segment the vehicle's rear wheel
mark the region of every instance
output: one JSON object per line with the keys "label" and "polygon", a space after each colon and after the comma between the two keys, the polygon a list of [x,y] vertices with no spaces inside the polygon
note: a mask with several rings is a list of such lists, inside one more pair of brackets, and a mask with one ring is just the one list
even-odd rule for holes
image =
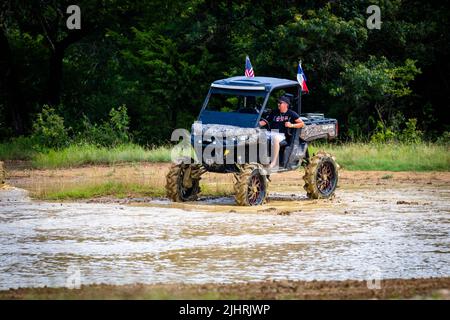
{"label": "vehicle's rear wheel", "polygon": [[234,187],[236,203],[242,206],[254,206],[263,204],[266,200],[268,192],[268,183],[267,176],[263,174],[263,168],[258,164],[243,164],[239,172],[235,174],[235,182]]}
{"label": "vehicle's rear wheel", "polygon": [[306,191],[309,199],[330,198],[334,194],[338,181],[338,167],[339,167],[334,158],[331,154],[321,151],[311,158],[308,165],[305,168],[305,174],[303,178],[305,182],[304,188]]}
{"label": "vehicle's rear wheel", "polygon": [[199,182],[201,178],[199,177],[202,173],[200,165],[194,164],[175,164],[171,166],[171,167],[166,177],[166,194],[169,199],[175,202],[193,201],[197,199],[200,192],[200,186]]}

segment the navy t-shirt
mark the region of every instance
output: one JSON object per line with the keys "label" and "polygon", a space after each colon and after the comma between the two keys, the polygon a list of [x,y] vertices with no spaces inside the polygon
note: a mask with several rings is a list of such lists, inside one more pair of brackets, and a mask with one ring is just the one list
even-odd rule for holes
{"label": "navy t-shirt", "polygon": [[269,115],[267,118],[270,124],[270,129],[273,130],[277,130],[281,133],[287,134],[286,133],[288,128],[285,127],[285,122],[289,122],[295,124],[295,122],[299,117],[299,115],[295,112],[290,109],[288,109],[286,113],[282,113],[278,110],[273,110]]}

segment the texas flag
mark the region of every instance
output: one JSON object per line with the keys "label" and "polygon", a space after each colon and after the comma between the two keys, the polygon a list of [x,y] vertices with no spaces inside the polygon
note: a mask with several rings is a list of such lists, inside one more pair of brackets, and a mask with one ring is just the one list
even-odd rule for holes
{"label": "texas flag", "polygon": [[309,93],[309,91],[306,82],[307,80],[306,76],[303,71],[301,65],[301,63],[298,64],[297,79],[298,81],[301,86],[303,92]]}

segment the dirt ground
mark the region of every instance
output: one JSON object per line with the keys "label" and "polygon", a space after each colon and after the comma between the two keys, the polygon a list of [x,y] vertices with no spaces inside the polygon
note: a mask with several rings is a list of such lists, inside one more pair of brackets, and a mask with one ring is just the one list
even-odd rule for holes
{"label": "dirt ground", "polygon": [[[236,284],[207,284],[199,285],[177,284],[168,284],[146,285],[141,284],[120,286],[106,285],[97,285],[83,286],[79,289],[53,288],[19,289],[4,291],[0,291],[0,299],[259,299],[306,299],[437,299],[450,300],[450,278],[431,278],[429,279],[411,279],[405,280],[401,279],[383,280],[379,283],[379,289],[372,286],[369,290],[367,281],[271,281]],[[368,285],[377,285],[375,282]]]}

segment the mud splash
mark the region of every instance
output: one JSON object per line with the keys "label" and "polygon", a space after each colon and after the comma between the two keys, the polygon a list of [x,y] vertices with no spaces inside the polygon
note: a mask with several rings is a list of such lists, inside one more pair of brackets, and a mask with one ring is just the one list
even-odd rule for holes
{"label": "mud splash", "polygon": [[47,286],[52,287],[65,286],[77,270],[82,284],[102,283],[113,284],[146,283],[197,283],[257,281],[264,280],[325,280],[445,277],[450,275],[450,188],[433,186],[399,187],[373,186],[365,188],[340,189],[336,198],[331,201],[311,201],[301,196],[277,193],[265,207],[245,208],[234,206],[231,198],[209,199],[175,208],[163,201],[137,206],[115,204],[47,203],[30,201],[23,190],[13,188],[0,191],[0,289]]}

